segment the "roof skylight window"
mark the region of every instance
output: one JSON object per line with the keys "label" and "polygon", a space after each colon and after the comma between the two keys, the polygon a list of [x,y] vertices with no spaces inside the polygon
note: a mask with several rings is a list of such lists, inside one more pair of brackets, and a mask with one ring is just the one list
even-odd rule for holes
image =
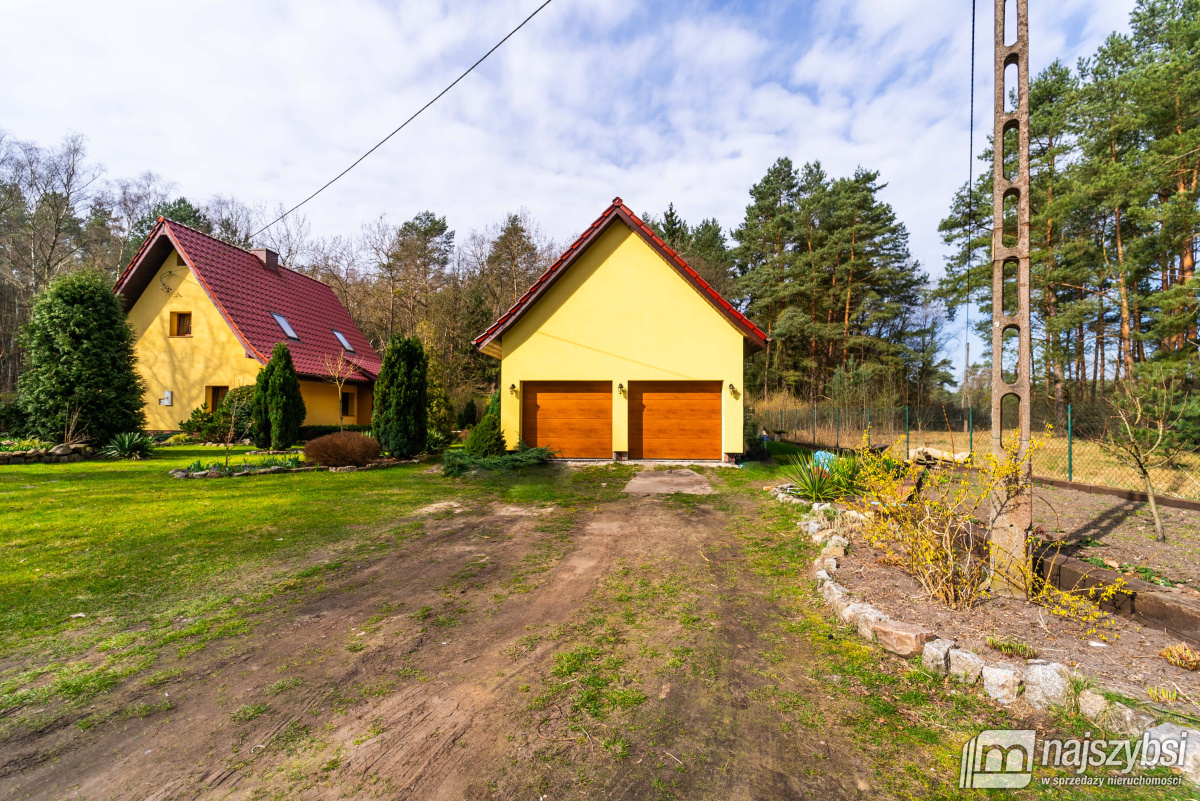
{"label": "roof skylight window", "polygon": [[350,353],[354,353],[355,351],[346,338],[343,333],[337,330],[331,330],[343,348]]}
{"label": "roof skylight window", "polygon": [[273,317],[288,338],[295,340],[299,340],[298,336],[286,318],[278,313],[271,313]]}

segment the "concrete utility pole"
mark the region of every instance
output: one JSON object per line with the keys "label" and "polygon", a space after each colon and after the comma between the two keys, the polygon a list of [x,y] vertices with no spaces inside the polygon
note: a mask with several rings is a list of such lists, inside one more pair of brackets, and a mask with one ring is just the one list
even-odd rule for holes
{"label": "concrete utility pole", "polygon": [[[1028,0],[1007,0],[1016,3],[1016,31],[1006,31],[1006,1],[995,0],[995,83],[992,378],[992,449],[997,458],[1005,458],[1001,432],[1013,428],[1011,416],[1016,413],[1020,440],[1020,458],[1027,454],[1031,433],[1030,231],[1028,19]],[[993,498],[992,544],[992,590],[995,594],[1024,596],[1025,574],[1028,562],[1027,537],[1032,527],[1031,470],[1025,466],[1015,498],[998,495]],[[1004,380],[1003,346],[1006,333],[1018,338],[1019,350],[1014,382]],[[1017,71],[1017,107],[1011,112],[1006,112],[1005,73],[1013,65]],[[1016,171],[1005,172],[1006,131],[1011,133],[1007,143],[1010,149],[1014,130],[1018,155]],[[1016,231],[1005,237],[1005,204],[1015,204]],[[1006,274],[1017,286],[1008,288],[1009,308],[1005,308]],[[1001,418],[1006,410],[1011,419]]]}

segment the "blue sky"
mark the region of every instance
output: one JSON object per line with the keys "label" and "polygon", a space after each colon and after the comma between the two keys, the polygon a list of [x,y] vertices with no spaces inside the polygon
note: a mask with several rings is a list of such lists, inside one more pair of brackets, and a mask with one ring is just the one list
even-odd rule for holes
{"label": "blue sky", "polygon": [[[966,179],[971,0],[819,0],[791,3],[728,2],[614,3],[609,0],[556,0],[451,94],[304,210],[317,234],[349,234],[381,214],[396,222],[427,208],[446,215],[461,236],[523,206],[561,244],[588,225],[616,194],[639,211],[660,211],[671,201],[689,221],[714,216],[729,228],[740,222],[751,186],[778,157],[822,161],[831,175],[850,174],[858,164],[880,170],[887,198],[911,230],[913,253],[933,276],[941,272],[942,247],[935,228],[954,189]],[[155,170],[194,199],[220,193],[271,206],[296,202],[321,185],[426,101],[539,4],[534,0],[419,2],[222,0],[192,4],[8,0],[4,17],[12,36],[0,52],[0,74],[21,77],[0,82],[0,126],[15,137],[49,144],[68,132],[82,133],[111,178]],[[1133,0],[1031,0],[1031,52],[1035,72],[1058,57],[1072,64],[1116,28],[1124,31]],[[976,147],[982,148],[991,119],[991,3],[979,0]]]}

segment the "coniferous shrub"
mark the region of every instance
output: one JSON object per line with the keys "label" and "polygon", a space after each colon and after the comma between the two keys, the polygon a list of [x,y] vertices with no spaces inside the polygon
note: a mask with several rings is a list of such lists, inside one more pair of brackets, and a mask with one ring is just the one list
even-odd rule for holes
{"label": "coniferous shrub", "polygon": [[468,454],[474,457],[481,457],[502,455],[507,452],[507,446],[500,422],[500,393],[498,389],[489,402],[482,420],[471,430],[466,440],[464,448]]}
{"label": "coniferous shrub", "polygon": [[271,358],[256,379],[250,417],[255,445],[260,448],[269,447],[274,450],[286,450],[298,441],[300,428],[306,414],[306,410],[290,351],[285,343],[277,343],[274,348]]}
{"label": "coniferous shrub", "polygon": [[457,427],[461,430],[467,429],[475,425],[478,420],[478,414],[477,407],[473,398],[466,401],[466,403],[456,419]]}
{"label": "coniferous shrub", "polygon": [[423,347],[418,339],[395,336],[387,345],[374,391],[375,402],[372,420],[372,432],[384,452],[399,458],[408,458],[424,451],[427,443],[427,364]]}
{"label": "coniferous shrub", "polygon": [[454,421],[454,414],[442,378],[441,366],[437,359],[428,361],[426,396],[427,420],[426,453],[440,453],[451,443],[451,433]]}
{"label": "coniferous shrub", "polygon": [[71,437],[106,444],[118,433],[140,431],[147,425],[144,407],[145,384],[137,372],[133,330],[128,324],[119,298],[111,293],[109,281],[97,272],[82,269],[57,279],[35,299],[30,321],[21,334],[26,368],[19,381],[18,399],[26,420],[24,433],[57,443]]}
{"label": "coniferous shrub", "polygon": [[271,377],[267,392],[269,400],[269,410],[272,450],[286,450],[298,441],[300,428],[306,415],[306,410],[297,376],[287,344],[277,343],[273,351],[271,361],[279,363]]}
{"label": "coniferous shrub", "polygon": [[305,462],[312,462],[325,466],[336,467],[353,465],[361,467],[378,458],[380,453],[380,444],[374,439],[356,432],[342,431],[319,437],[307,443],[304,450]]}
{"label": "coniferous shrub", "polygon": [[26,417],[18,402],[14,399],[7,401],[0,398],[0,435],[9,438],[16,438],[24,436]]}
{"label": "coniferous shrub", "polygon": [[269,361],[257,375],[254,387],[251,408],[251,437],[255,446],[259,449],[266,449],[270,447],[271,441],[270,418],[270,407],[268,395],[268,389],[274,369],[273,363]]}

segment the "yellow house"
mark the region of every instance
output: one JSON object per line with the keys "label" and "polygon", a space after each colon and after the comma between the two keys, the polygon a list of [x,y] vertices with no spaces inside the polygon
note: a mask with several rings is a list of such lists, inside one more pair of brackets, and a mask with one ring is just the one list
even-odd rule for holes
{"label": "yellow house", "polygon": [[713,289],[619,199],[546,271],[514,306],[474,341],[478,350],[501,360],[501,424],[510,449],[522,441],[532,446],[549,446],[566,458],[728,460],[743,452],[743,357],[764,348],[768,337]]}
{"label": "yellow house", "polygon": [[370,424],[374,383],[381,361],[329,286],[279,265],[277,253],[264,249],[247,251],[161,217],[117,283],[113,291],[121,297],[134,332],[138,368],[146,382],[148,429],[160,431],[177,430],[193,409],[205,404],[213,409],[231,388],[253,384],[277,342],[288,344],[298,376],[307,414],[305,425]]}

